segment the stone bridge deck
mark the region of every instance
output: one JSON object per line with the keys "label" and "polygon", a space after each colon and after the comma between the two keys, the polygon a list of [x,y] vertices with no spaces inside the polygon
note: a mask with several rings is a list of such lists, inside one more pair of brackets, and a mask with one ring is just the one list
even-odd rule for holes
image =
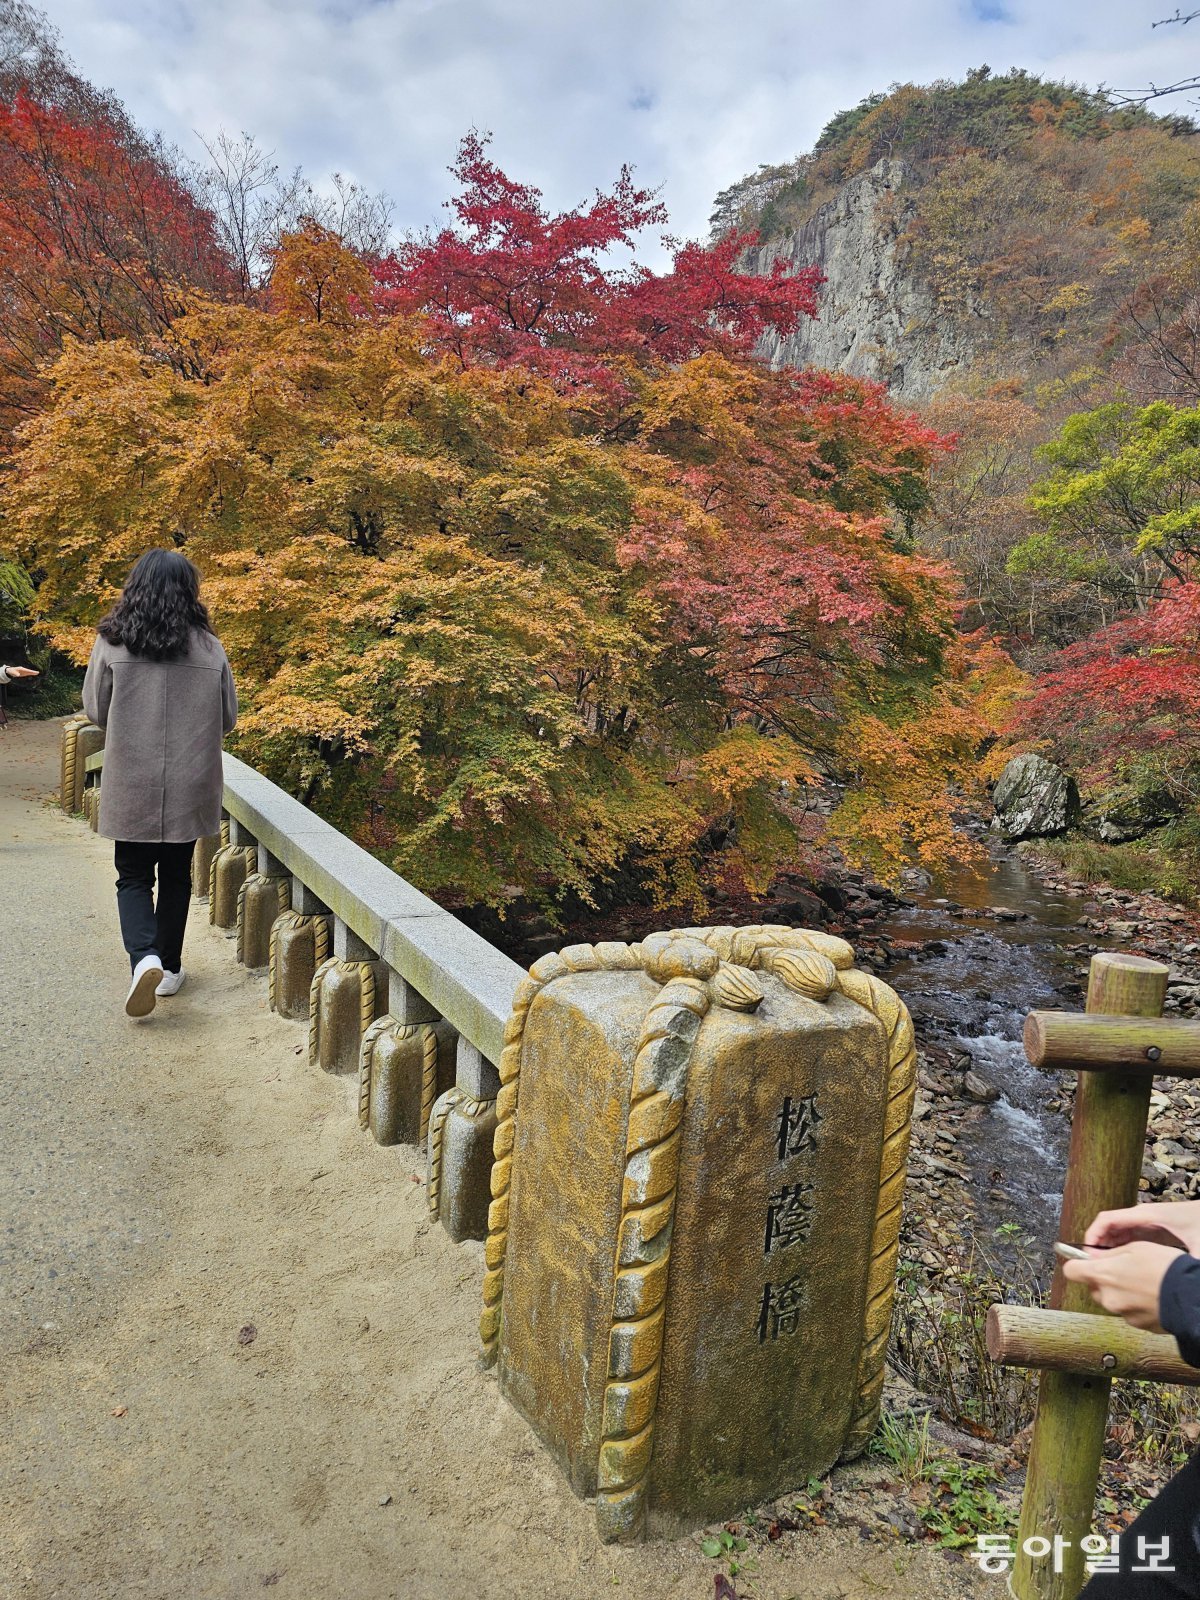
{"label": "stone bridge deck", "polygon": [[[309,1068],[303,1027],[269,1012],[264,981],[232,961],[226,936],[195,917],[185,954],[189,983],[142,1025],[122,1014],[126,969],[117,934],[109,845],[47,803],[57,781],[59,724],[14,724],[0,739],[0,1498],[0,1595],[70,1600],[230,1600],[269,1589],[297,1600],[474,1600],[479,1594],[581,1600],[621,1591],[640,1600],[710,1600],[715,1568],[692,1539],[629,1550],[598,1545],[591,1508],[579,1502],[475,1361],[482,1246],[456,1245],[429,1220],[418,1151],[377,1145],[357,1129],[354,1082]],[[766,1547],[748,1593],[757,1598],[974,1593],[934,1552],[897,1552],[810,1534],[799,1548]]]}

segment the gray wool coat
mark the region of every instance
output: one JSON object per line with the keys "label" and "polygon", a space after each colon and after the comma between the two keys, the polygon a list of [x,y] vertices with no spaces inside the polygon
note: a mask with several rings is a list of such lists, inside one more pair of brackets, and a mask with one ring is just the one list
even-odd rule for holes
{"label": "gray wool coat", "polygon": [[217,637],[194,629],[185,655],[161,663],[140,657],[97,636],[83,686],[84,711],[106,734],[98,830],[106,838],[140,842],[185,842],[216,834],[220,829],[222,790],[222,741],[237,721],[237,696],[228,660]]}

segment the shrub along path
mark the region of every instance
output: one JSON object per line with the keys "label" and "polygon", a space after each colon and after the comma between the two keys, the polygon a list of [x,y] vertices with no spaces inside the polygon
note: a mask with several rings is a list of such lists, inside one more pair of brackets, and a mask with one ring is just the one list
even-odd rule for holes
{"label": "shrub along path", "polygon": [[[471,1600],[488,1590],[531,1600],[588,1600],[622,1591],[641,1600],[711,1600],[719,1564],[692,1539],[628,1550],[598,1545],[590,1507],[577,1502],[531,1434],[474,1364],[482,1247],[455,1247],[428,1221],[417,1151],[379,1148],[356,1128],[354,1085],[308,1068],[302,1028],[268,1012],[264,980],[236,967],[226,939],[199,916],[188,939],[186,988],[141,1025],[123,1017],[125,961],[117,939],[110,847],[45,803],[57,780],[58,724],[15,723],[0,739],[0,1040],[0,1214],[5,1218],[0,1255],[0,1592],[7,1596],[232,1600],[270,1587],[277,1595],[334,1600]],[[973,1594],[986,1579],[932,1550],[869,1542],[848,1529],[788,1533],[747,1553],[755,1563],[724,1592],[763,1599]]]}

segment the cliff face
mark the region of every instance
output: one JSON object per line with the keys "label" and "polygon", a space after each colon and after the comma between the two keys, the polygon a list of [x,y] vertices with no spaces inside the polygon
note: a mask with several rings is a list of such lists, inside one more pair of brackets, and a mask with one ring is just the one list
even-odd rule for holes
{"label": "cliff face", "polygon": [[772,364],[825,367],[884,382],[899,398],[925,398],[969,365],[986,339],[987,327],[983,306],[961,306],[953,318],[937,311],[931,290],[906,268],[901,238],[915,213],[914,170],[901,158],[885,158],[847,182],[800,227],[766,239],[744,259],[747,271],[766,271],[780,257],[800,267],[817,264],[825,275],[818,313],[785,341],[769,334],[759,350]]}

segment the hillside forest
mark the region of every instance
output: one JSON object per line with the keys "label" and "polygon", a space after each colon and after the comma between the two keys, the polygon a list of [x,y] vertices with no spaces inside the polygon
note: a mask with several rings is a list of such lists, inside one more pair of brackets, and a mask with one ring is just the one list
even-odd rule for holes
{"label": "hillside forest", "polygon": [[[38,13],[9,0],[0,9],[0,634],[46,671],[43,710],[72,682],[132,560],[151,544],[177,545],[196,562],[243,695],[236,750],[447,905],[504,907],[518,894],[556,912],[621,892],[700,915],[714,895],[761,893],[782,870],[816,873],[836,853],[886,879],[972,850],[956,823],[1015,751],[1038,749],[1069,765],[1094,801],[1118,792],[1168,824],[1170,859],[1191,859],[1200,791],[1200,147],[1192,125],[1018,73],[877,95],[831,122],[812,154],[722,196],[711,241],[676,245],[669,271],[637,264],[637,237],[668,226],[665,204],[624,169],[593,199],[561,214],[495,163],[486,135],[465,133],[451,173],[444,227],[398,235],[386,201],[339,180],[319,191],[244,137],[187,162],[76,75]],[[822,314],[819,270],[739,271],[748,244],[789,227],[855,172],[897,152],[910,159],[920,199],[905,255],[952,315],[987,323],[978,360],[918,412],[875,383],[834,372],[771,368],[755,354],[761,338]]]}

